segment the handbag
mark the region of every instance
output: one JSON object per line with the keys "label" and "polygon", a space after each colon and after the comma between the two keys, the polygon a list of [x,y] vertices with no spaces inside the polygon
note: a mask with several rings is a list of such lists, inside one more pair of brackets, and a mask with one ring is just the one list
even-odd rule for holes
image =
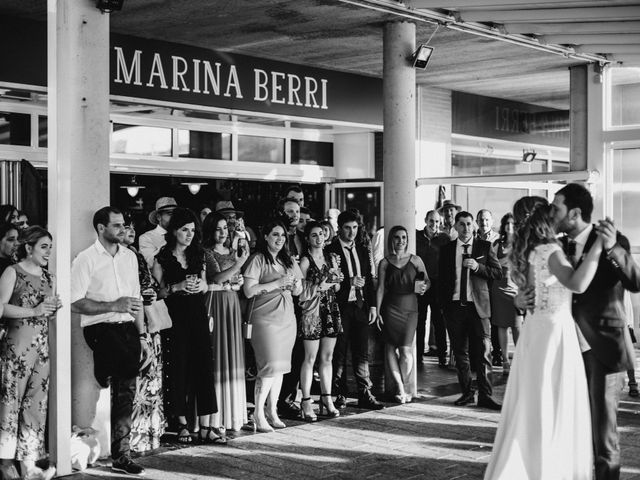
{"label": "handbag", "polygon": [[172,321],[165,303],[164,300],[157,300],[150,305],[144,305],[144,311],[147,322],[148,333],[156,333],[162,330],[167,329],[172,327]]}
{"label": "handbag", "polygon": [[252,317],[255,300],[255,295],[251,300],[249,310],[242,325],[242,330],[243,338],[248,340],[251,339],[252,333]]}

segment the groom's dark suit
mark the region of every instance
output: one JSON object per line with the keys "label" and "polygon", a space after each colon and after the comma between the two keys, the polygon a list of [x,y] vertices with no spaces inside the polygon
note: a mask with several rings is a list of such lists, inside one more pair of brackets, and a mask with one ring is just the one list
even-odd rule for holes
{"label": "groom's dark suit", "polygon": [[[456,266],[456,258],[458,251],[458,238],[441,247],[439,260],[440,300],[443,310],[455,357],[459,383],[463,395],[472,395],[469,352],[475,353],[479,393],[479,399],[491,397],[492,389],[490,374],[492,368],[491,363],[490,319],[491,313],[488,280],[501,278],[502,270],[490,243],[476,238],[472,240],[471,256],[478,264],[478,269],[474,272],[469,272],[469,281],[471,289],[471,299],[465,306],[458,300],[454,300],[456,281],[460,282],[461,271]],[[469,348],[470,342],[475,343],[475,348]]]}
{"label": "groom's dark suit", "polygon": [[[635,357],[626,321],[623,304],[624,289],[636,292],[640,291],[640,268],[631,257],[628,239],[618,232],[616,245],[609,251],[602,253],[595,276],[586,291],[581,294],[574,294],[572,309],[573,317],[591,348],[583,354],[587,376],[590,397],[596,474],[596,480],[618,480],[620,472],[620,454],[616,420],[618,404],[623,379],[620,373],[634,367]],[[594,243],[597,237],[595,227],[588,238],[578,264]],[[564,243],[566,248],[567,242],[566,237]]]}

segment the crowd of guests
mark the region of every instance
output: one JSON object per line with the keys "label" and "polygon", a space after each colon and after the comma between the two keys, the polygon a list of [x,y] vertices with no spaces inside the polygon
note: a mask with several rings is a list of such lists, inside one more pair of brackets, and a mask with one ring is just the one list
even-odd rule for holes
{"label": "crowd of guests", "polygon": [[[79,315],[84,337],[93,354],[95,379],[100,388],[111,388],[112,470],[139,475],[145,471],[131,459],[131,453],[156,449],[165,430],[175,432],[178,443],[227,444],[227,432],[250,428],[263,433],[286,427],[282,418],[299,418],[312,423],[321,415],[337,418],[349,399],[347,353],[350,349],[358,408],[381,409],[385,407],[373,394],[369,370],[369,326],[377,326],[385,343],[385,358],[391,376],[385,380],[398,404],[413,400],[410,386],[414,365],[414,338],[419,364],[425,355],[437,355],[440,367],[455,366],[462,395],[454,403],[461,406],[477,401],[477,406],[498,410],[502,406],[492,398],[491,366],[502,365],[504,374],[509,374],[508,330],[516,344],[525,313],[513,303],[518,290],[511,278],[509,257],[514,245],[516,227],[547,199],[526,196],[504,215],[496,232],[492,212],[483,208],[475,216],[450,200],[425,214],[425,228],[412,232],[399,225],[380,230],[371,238],[358,211],[330,209],[320,220],[306,207],[303,189],[294,186],[284,193],[272,218],[253,228],[243,223],[243,213],[227,200],[194,212],[179,206],[173,197],[159,197],[147,220],[155,227],[137,237],[136,217],[111,206],[97,210],[92,221],[98,238],[72,261],[71,310]],[[43,456],[48,382],[47,321],[61,306],[53,278],[46,268],[54,239],[43,227],[28,227],[28,221],[12,206],[0,206],[0,292],[3,323],[0,365],[2,380],[0,411],[0,467],[3,478],[18,478],[17,466],[25,478],[51,478],[56,470],[37,468],[35,461]],[[315,377],[319,384],[318,412],[313,408],[312,387]],[[247,390],[248,378],[254,380],[253,391]],[[408,253],[414,240],[416,254]],[[246,405],[255,405],[251,416]]]}

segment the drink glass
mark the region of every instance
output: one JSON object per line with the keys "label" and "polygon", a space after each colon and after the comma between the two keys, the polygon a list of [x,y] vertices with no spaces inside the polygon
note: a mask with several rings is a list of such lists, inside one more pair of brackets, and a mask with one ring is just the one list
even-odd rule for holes
{"label": "drink glass", "polygon": [[197,274],[187,274],[185,278],[187,282],[187,286],[188,290],[192,290],[192,289],[196,288],[196,284],[199,277]]}
{"label": "drink glass", "polygon": [[141,293],[143,301],[143,305],[147,305],[147,306],[151,305],[155,294],[155,291],[151,288],[146,288],[148,289],[144,289]]}

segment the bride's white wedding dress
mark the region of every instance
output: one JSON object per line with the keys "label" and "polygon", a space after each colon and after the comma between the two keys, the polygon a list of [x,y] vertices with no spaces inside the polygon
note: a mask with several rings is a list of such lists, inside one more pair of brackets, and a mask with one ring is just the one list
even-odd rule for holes
{"label": "bride's white wedding dress", "polygon": [[504,399],[501,417],[492,452],[492,456],[485,474],[485,480],[590,480],[592,476],[592,445],[591,424],[586,376],[575,324],[571,312],[572,293],[549,272],[548,259],[556,251],[562,252],[558,244],[538,245],[529,256],[530,271],[533,275],[536,294],[534,314],[527,314],[516,349]]}

